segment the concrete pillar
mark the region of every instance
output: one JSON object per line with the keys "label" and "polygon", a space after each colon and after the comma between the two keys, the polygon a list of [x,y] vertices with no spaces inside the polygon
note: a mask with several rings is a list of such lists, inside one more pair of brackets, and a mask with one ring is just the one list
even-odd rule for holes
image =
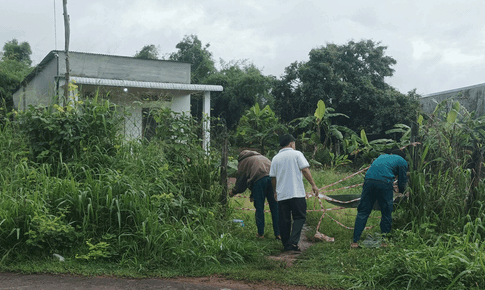
{"label": "concrete pillar", "polygon": [[210,96],[210,91],[205,91],[204,93],[203,106],[203,148],[207,151],[208,151],[210,142]]}

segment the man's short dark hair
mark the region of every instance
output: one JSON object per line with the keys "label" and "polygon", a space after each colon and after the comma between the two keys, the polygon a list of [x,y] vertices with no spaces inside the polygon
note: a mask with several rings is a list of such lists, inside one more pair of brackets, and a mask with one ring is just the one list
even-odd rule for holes
{"label": "man's short dark hair", "polygon": [[398,149],[394,149],[396,150],[392,150],[391,153],[391,154],[400,156],[401,157],[405,159],[406,157],[406,153],[402,150]]}
{"label": "man's short dark hair", "polygon": [[403,147],[402,151],[399,147],[395,146],[394,146],[391,148],[385,149],[383,153],[388,154],[398,155],[399,156],[405,159],[406,159],[406,152]]}
{"label": "man's short dark hair", "polygon": [[281,147],[285,147],[289,145],[290,143],[295,141],[296,139],[290,134],[284,134],[279,137],[279,142]]}

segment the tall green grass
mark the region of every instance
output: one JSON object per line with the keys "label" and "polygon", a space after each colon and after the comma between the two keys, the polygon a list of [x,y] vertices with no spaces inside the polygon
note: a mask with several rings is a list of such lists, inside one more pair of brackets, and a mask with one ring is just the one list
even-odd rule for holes
{"label": "tall green grass", "polygon": [[[215,151],[208,153],[202,147],[193,127],[198,125],[190,119],[162,109],[157,116],[161,123],[171,122],[176,129],[158,131],[151,142],[126,142],[116,134],[120,116],[114,114],[113,106],[106,100],[95,99],[70,106],[41,109],[34,108],[19,114],[16,122],[1,126],[0,144],[2,152],[0,174],[0,263],[4,265],[29,257],[51,257],[55,252],[69,259],[81,261],[103,260],[128,265],[136,264],[146,268],[164,266],[185,271],[210,265],[237,264],[249,261],[262,252],[253,243],[244,243],[235,236],[235,225],[229,221],[228,210],[218,202],[223,188],[219,183],[219,153]],[[173,138],[177,133],[184,138]]]}
{"label": "tall green grass", "polygon": [[483,224],[484,212],[480,213],[482,217],[468,222],[462,230],[464,234],[438,234],[436,226],[428,224],[421,224],[420,229],[411,231],[394,230],[393,239],[396,247],[391,247],[388,251],[380,253],[378,261],[369,269],[364,272],[356,274],[354,280],[355,288],[364,289],[481,289],[485,282],[485,245],[480,234],[484,229]]}
{"label": "tall green grass", "polygon": [[[485,191],[478,189],[483,187],[483,181],[478,182],[479,188],[472,189],[473,166],[477,157],[471,153],[480,151],[483,156],[483,139],[478,138],[476,132],[481,132],[482,119],[476,119],[464,111],[461,118],[447,118],[447,108],[442,104],[433,115],[421,124],[418,138],[422,145],[414,148],[415,158],[409,158],[411,171],[409,181],[409,189],[410,197],[409,202],[404,204],[405,213],[401,217],[403,223],[417,224],[417,222],[435,224],[441,233],[455,233],[460,231],[468,221],[468,215],[476,213],[480,205],[474,201],[484,201],[485,197]],[[454,104],[448,115],[456,116],[459,105]],[[471,202],[470,198],[472,192],[476,192],[476,200]]]}

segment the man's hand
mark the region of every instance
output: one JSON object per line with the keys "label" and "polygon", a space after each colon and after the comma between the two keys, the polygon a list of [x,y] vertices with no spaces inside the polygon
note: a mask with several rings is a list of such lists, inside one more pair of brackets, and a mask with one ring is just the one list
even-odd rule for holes
{"label": "man's hand", "polygon": [[314,195],[314,196],[318,197],[319,194],[319,190],[317,186],[315,185],[312,186],[312,191]]}
{"label": "man's hand", "polygon": [[277,197],[276,186],[276,179],[275,177],[271,177],[271,182],[274,193],[274,197],[275,201],[278,201]]}
{"label": "man's hand", "polygon": [[306,180],[312,185],[312,191],[315,196],[318,196],[319,192],[319,190],[315,183],[313,179],[309,168],[308,167],[301,170],[301,171]]}

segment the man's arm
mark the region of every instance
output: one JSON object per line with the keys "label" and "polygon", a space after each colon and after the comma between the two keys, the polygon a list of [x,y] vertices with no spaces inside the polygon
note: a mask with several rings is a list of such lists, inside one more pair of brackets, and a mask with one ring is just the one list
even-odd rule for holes
{"label": "man's arm", "polygon": [[246,190],[248,186],[247,182],[247,178],[245,172],[243,172],[241,168],[238,167],[238,170],[236,174],[236,181],[234,186],[229,193],[230,198],[231,197],[235,195],[235,194],[242,193]]}
{"label": "man's arm", "polygon": [[276,183],[276,177],[271,177],[271,182],[273,189],[274,195],[274,199],[277,201]]}
{"label": "man's arm", "polygon": [[315,183],[313,179],[309,168],[307,167],[301,170],[303,175],[307,181],[311,184],[312,188],[312,191],[315,196],[318,196],[319,192],[319,190]]}
{"label": "man's arm", "polygon": [[400,193],[404,193],[405,188],[407,181],[407,172],[408,168],[406,163],[406,166],[403,165],[399,166],[398,184],[398,188]]}

